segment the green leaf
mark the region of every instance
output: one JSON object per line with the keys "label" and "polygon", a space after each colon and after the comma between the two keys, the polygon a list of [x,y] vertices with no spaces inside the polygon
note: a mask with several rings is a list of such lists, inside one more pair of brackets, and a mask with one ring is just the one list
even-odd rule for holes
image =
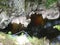
{"label": "green leaf", "polygon": [[52,27],[55,28],[59,30],[60,32],[60,25],[56,25]]}

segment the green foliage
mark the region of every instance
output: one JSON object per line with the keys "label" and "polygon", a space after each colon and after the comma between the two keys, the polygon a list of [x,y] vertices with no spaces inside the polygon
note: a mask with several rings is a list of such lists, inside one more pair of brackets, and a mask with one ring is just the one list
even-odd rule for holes
{"label": "green foliage", "polygon": [[60,32],[60,25],[56,25],[52,28],[55,28],[59,30]]}
{"label": "green foliage", "polygon": [[13,33],[10,31],[7,33],[10,35]]}
{"label": "green foliage", "polygon": [[0,0],[0,8],[5,9],[7,9],[9,7],[8,4],[8,0]]}
{"label": "green foliage", "polygon": [[30,37],[28,38],[29,40],[32,44],[33,45],[45,45],[44,42],[44,38],[39,39],[36,37],[31,37],[33,38]]}
{"label": "green foliage", "polygon": [[46,9],[47,8],[51,7],[49,6],[56,2],[58,1],[56,0],[46,0],[45,7],[46,5]]}
{"label": "green foliage", "polygon": [[9,0],[0,0],[0,2],[2,1],[6,1],[5,2]]}
{"label": "green foliage", "polygon": [[[16,36],[9,35],[1,32],[0,32],[0,45],[2,43],[4,45],[19,45],[19,41],[18,43],[17,38],[21,38],[20,37],[24,35]],[[45,41],[47,40],[46,39],[46,37],[39,39],[38,38],[33,36],[33,37],[28,36],[29,42],[27,42],[33,44],[31,45],[46,45],[49,43]],[[55,45],[60,45],[60,43],[56,43]],[[48,44],[50,45],[52,45],[52,44]],[[27,45],[27,44],[23,44],[26,45]],[[22,40],[24,40],[23,38]],[[46,42],[46,43],[46,44],[44,43]],[[21,39],[19,39],[19,40],[20,40]],[[30,44],[28,44],[28,45],[29,45]]]}
{"label": "green foliage", "polygon": [[17,45],[16,42],[16,41],[15,37],[12,37],[12,35],[9,35],[2,32],[0,32],[0,45],[2,42],[2,45]]}

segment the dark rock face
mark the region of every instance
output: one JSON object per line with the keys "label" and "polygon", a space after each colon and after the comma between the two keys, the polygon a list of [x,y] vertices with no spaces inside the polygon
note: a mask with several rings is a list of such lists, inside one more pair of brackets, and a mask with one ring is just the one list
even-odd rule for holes
{"label": "dark rock face", "polygon": [[30,25],[29,23],[26,30],[25,30],[30,36],[34,36],[39,38],[44,37],[46,32],[45,31],[44,26],[43,26],[45,22],[43,21],[46,21],[42,18],[42,14],[38,14],[34,13],[36,14],[32,14],[30,18],[31,18],[31,20]]}
{"label": "dark rock face", "polygon": [[44,28],[45,27],[40,25],[38,26],[34,26],[36,25],[29,24],[26,30],[26,31],[30,36],[34,36],[40,38],[45,37],[50,40],[53,40],[51,39],[58,37],[56,36],[60,35],[60,31],[56,30],[58,29],[53,29],[52,27]]}
{"label": "dark rock face", "polygon": [[[31,19],[32,21],[30,22],[30,24],[27,26],[27,29],[25,30],[30,36],[34,36],[39,38],[45,37],[50,40],[50,41],[57,37],[57,36],[60,35],[60,31],[58,31],[58,30],[53,28],[54,25],[60,24],[59,22],[59,19],[56,20],[48,20],[46,22],[44,22],[44,19],[42,20],[45,24],[43,26],[42,23],[40,22],[40,24],[37,25],[35,23],[34,20],[36,21],[36,18],[38,16],[34,17],[35,15],[33,16],[35,19],[34,19],[33,18]],[[49,24],[51,24],[49,25]],[[40,15],[41,16],[41,15]],[[41,21],[41,20],[40,21]]]}
{"label": "dark rock face", "polygon": [[60,36],[60,31],[59,31],[56,29],[51,28],[47,28],[46,38],[50,40],[52,40],[58,36],[59,34]]}
{"label": "dark rock face", "polygon": [[11,33],[14,34],[22,30],[23,30],[24,27],[22,27],[22,24],[17,24],[15,23],[11,24],[13,23],[9,23],[7,27],[3,29],[0,29],[1,32],[8,33],[9,31],[13,32]]}

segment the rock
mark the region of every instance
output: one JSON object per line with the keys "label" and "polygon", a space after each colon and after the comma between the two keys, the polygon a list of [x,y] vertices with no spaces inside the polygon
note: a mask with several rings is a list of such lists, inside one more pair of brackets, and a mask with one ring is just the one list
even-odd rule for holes
{"label": "rock", "polygon": [[8,21],[9,17],[7,16],[6,12],[3,11],[0,15],[0,28],[4,29],[6,25],[7,26],[8,25]]}

